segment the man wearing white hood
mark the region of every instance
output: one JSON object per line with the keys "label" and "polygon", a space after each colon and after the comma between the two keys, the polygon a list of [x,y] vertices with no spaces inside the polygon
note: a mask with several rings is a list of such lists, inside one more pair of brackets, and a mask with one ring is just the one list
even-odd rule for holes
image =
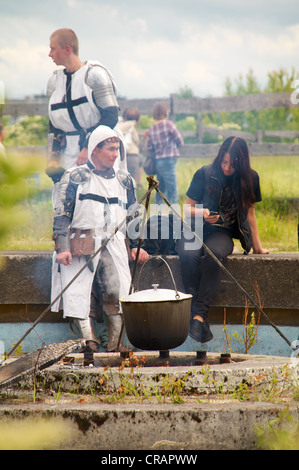
{"label": "man wearing white hood", "polygon": [[[90,136],[88,147],[88,162],[80,167],[73,167],[65,172],[59,183],[54,211],[54,222],[53,237],[55,241],[55,248],[52,277],[52,299],[56,298],[61,290],[66,287],[86,262],[88,258],[99,249],[103,242],[127,216],[128,210],[136,201],[134,184],[130,175],[123,170],[114,169],[114,164],[117,158],[124,158],[123,144],[116,131],[106,126],[99,126]],[[105,247],[94,258],[66,290],[60,299],[52,307],[52,311],[58,311],[62,300],[64,316],[75,319],[83,338],[93,351],[97,351],[100,342],[95,333],[94,324],[96,298],[101,298],[108,321],[108,340],[107,351],[123,350],[121,334],[122,328],[122,319],[119,299],[129,293],[131,279],[126,234],[123,230],[118,230]],[[129,251],[131,259],[136,259],[138,239],[129,239],[130,247]],[[143,263],[148,259],[148,253],[141,249],[137,261]]]}

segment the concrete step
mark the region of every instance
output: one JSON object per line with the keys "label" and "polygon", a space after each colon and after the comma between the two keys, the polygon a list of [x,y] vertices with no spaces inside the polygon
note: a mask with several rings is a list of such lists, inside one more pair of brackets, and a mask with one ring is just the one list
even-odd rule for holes
{"label": "concrete step", "polygon": [[[119,368],[119,354],[96,354],[97,366],[90,368],[82,368],[82,356],[75,354],[67,355],[76,359],[73,364],[58,363],[38,373],[35,378],[35,390],[39,390],[33,404],[32,385],[32,375],[23,379],[18,385],[22,391],[23,401],[14,388],[2,390],[2,397],[6,397],[0,406],[1,436],[0,443],[9,437],[9,430],[13,428],[14,445],[21,449],[26,445],[34,449],[106,450],[109,454],[98,454],[99,463],[109,463],[104,458],[118,458],[125,455],[125,451],[131,451],[129,455],[151,463],[154,455],[166,450],[172,451],[173,455],[197,455],[196,450],[256,450],[258,443],[256,425],[266,428],[269,421],[281,417],[281,413],[288,407],[288,417],[292,419],[295,427],[299,421],[299,409],[297,403],[281,395],[279,403],[271,401],[244,401],[241,396],[228,397],[228,393],[245,390],[246,385],[262,391],[273,390],[273,386],[283,388],[293,380],[297,380],[297,364],[290,358],[264,356],[232,355],[230,363],[220,364],[219,353],[207,354],[205,365],[194,364],[194,356],[184,353],[171,355],[171,359],[181,365],[159,365],[160,356],[154,353],[147,354],[148,365]],[[180,380],[184,382],[184,388],[179,394],[182,402],[174,402],[174,393],[163,399],[162,389],[166,390],[168,384],[173,386]],[[120,386],[130,383],[136,393],[118,400]],[[144,390],[152,388],[153,396],[147,399],[140,392],[140,383]],[[38,430],[39,437],[34,436],[33,429]],[[28,440],[24,442],[26,434],[30,436]],[[143,451],[140,455],[132,451]]]}

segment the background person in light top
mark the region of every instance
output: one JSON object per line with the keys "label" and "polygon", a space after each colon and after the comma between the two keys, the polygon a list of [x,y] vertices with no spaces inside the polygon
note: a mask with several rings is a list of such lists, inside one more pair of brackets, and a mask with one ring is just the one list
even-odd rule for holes
{"label": "background person in light top", "polygon": [[126,108],[123,114],[122,118],[120,118],[118,123],[118,127],[122,132],[124,136],[124,143],[126,147],[127,159],[127,165],[128,171],[134,179],[138,186],[141,182],[142,168],[142,162],[143,158],[140,152],[140,141],[138,133],[136,129],[140,119],[140,111],[136,108]]}
{"label": "background person in light top", "polygon": [[[147,145],[147,152],[154,156],[156,169],[157,179],[159,182],[159,189],[166,197],[170,203],[175,204],[178,202],[178,195],[176,169],[177,159],[180,155],[179,151],[179,147],[183,145],[183,139],[173,122],[168,120],[169,110],[166,102],[157,102],[153,109],[153,116],[156,121],[149,130]],[[164,202],[157,192],[156,197],[156,203],[160,204]]]}

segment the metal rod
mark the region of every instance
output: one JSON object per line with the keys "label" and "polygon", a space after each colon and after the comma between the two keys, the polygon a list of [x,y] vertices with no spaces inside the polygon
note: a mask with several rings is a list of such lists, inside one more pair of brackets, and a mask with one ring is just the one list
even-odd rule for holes
{"label": "metal rod", "polygon": [[[151,192],[148,191],[147,194],[146,198],[144,215],[142,223],[142,226],[138,243],[137,251],[134,265],[133,270],[130,287],[129,294],[131,294],[133,288],[134,280],[136,272],[138,261],[140,251],[143,238],[145,223],[146,218],[148,210],[150,200]],[[154,186],[153,184],[153,180],[149,180],[149,187]],[[157,186],[156,184],[155,189]]]}
{"label": "metal rod", "polygon": [[[143,242],[143,238],[142,236],[144,232],[145,222],[148,210],[151,193],[151,191],[147,191],[145,206],[144,216],[143,217],[142,226],[138,243],[137,251],[132,274],[130,287],[129,290],[129,295],[132,293],[134,282],[138,261],[142,240]],[[119,349],[120,344],[124,329],[124,320],[122,315],[122,324],[117,344],[117,349]],[[156,188],[158,184],[157,180],[156,182],[153,178],[149,180],[149,190],[152,186],[153,187],[152,189]]]}

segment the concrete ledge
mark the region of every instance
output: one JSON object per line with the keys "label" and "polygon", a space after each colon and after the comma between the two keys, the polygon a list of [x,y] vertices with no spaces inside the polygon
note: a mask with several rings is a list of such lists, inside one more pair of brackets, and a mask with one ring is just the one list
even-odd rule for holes
{"label": "concrete ledge", "polygon": [[[41,434],[38,445],[50,450],[108,450],[114,458],[122,456],[122,451],[142,450],[150,452],[143,454],[144,458],[148,455],[148,463],[153,463],[154,456],[160,451],[167,450],[184,455],[184,451],[201,450],[257,450],[256,426],[266,428],[269,421],[279,418],[280,414],[285,408],[285,404],[262,403],[230,403],[193,404],[187,405],[172,404],[151,406],[145,405],[95,405],[87,403],[81,404],[62,404],[44,405],[40,404],[7,406],[0,407],[0,417],[3,430],[5,425],[19,423],[24,430],[24,424],[35,428],[44,423],[54,426],[60,438],[54,440],[55,444],[49,443],[49,436],[44,443]],[[298,423],[298,407],[290,404],[289,413],[294,423]],[[97,455],[100,465],[103,456]],[[143,458],[139,453],[135,460]]]}
{"label": "concrete ledge", "polygon": [[[286,407],[286,403],[236,401],[216,394],[218,386],[222,393],[228,392],[245,383],[254,383],[266,388],[272,381],[274,368],[278,382],[285,382],[285,366],[289,365],[293,379],[297,381],[297,370],[287,358],[241,355],[232,357],[232,364],[210,364],[210,371],[202,366],[172,367],[139,367],[133,380],[130,367],[122,369],[121,374],[127,374],[137,392],[139,380],[147,389],[152,381],[158,396],[160,388],[164,386],[163,377],[170,382],[179,379],[183,380],[185,385],[182,404],[173,404],[170,399],[162,404],[153,396],[152,401],[135,400],[131,397],[124,403],[105,403],[102,396],[108,391],[112,396],[119,384],[120,373],[118,368],[104,373],[109,376],[109,382],[101,386],[99,380],[104,372],[104,367],[73,369],[56,364],[36,374],[36,387],[59,392],[68,392],[66,396],[61,395],[59,400],[50,394],[42,396],[40,402],[13,405],[2,404],[0,408],[0,417],[2,428],[4,424],[18,423],[37,426],[45,420],[53,425],[62,436],[51,445],[48,440],[44,445],[51,449],[102,450],[116,451],[127,450],[148,450],[151,454],[164,450],[178,451],[207,450],[256,450],[257,444],[256,425],[266,428],[269,421],[274,420]],[[288,412],[297,427],[299,419],[299,408],[295,401],[288,401]],[[207,357],[213,362],[217,355],[209,353]],[[26,380],[27,389],[32,387],[32,380]],[[61,428],[67,428],[67,432],[62,433]],[[97,355],[101,361],[104,355]],[[208,400],[204,401],[207,393]]]}
{"label": "concrete ledge", "polygon": [[[124,360],[119,353],[94,353],[94,367],[83,367],[83,353],[70,353],[66,356],[75,361],[71,364],[56,363],[36,373],[36,377],[32,377],[32,373],[26,373],[8,387],[33,390],[35,386],[44,391],[59,390],[65,393],[85,394],[90,395],[91,391],[99,396],[107,394],[107,389],[109,395],[117,394],[123,382],[134,383],[135,393],[145,394],[146,390],[157,393],[162,392],[165,387],[164,376],[169,382],[181,380],[184,384],[184,396],[199,396],[232,393],[245,383],[252,387],[263,390],[273,379],[273,371],[275,370],[277,384],[283,384],[285,379],[285,370],[288,369],[290,383],[297,384],[298,374],[298,360],[295,358],[266,355],[232,354],[228,363],[221,363],[220,353],[207,352],[204,360],[198,359],[195,352],[183,352],[172,350],[167,357],[160,356],[158,352],[144,351],[134,353],[134,358],[138,366],[127,366],[120,370]],[[257,380],[262,375],[263,381]],[[105,376],[103,383],[99,380]]]}
{"label": "concrete ledge", "polygon": [[[145,405],[94,405],[86,403],[82,404],[44,405],[40,404],[7,406],[2,406],[0,410],[0,417],[3,429],[7,426],[20,423],[22,430],[26,424],[31,429],[42,425],[45,431],[45,422],[54,427],[61,434],[59,439],[53,439],[54,443],[49,442],[49,436],[44,443],[42,434],[34,450],[38,449],[59,450],[108,450],[110,456],[116,459],[122,455],[121,451],[144,450],[150,451],[143,455],[145,460],[147,454],[148,462],[153,463],[154,455],[158,456],[158,451],[169,450],[184,455],[184,451],[199,450],[257,450],[257,439],[255,431],[255,426],[266,428],[268,422],[278,417],[286,405],[267,403],[245,403],[240,407],[238,403],[224,404],[168,405],[149,406]],[[298,407],[290,406],[289,412],[294,422],[298,423]],[[98,455],[99,464],[104,456]],[[139,453],[135,460],[143,458]],[[66,431],[61,433],[61,428]]]}
{"label": "concrete ledge", "polygon": [[[234,254],[229,257],[225,263],[226,268],[251,297],[255,296],[255,283],[257,287],[264,310],[270,309],[280,319],[279,324],[298,325],[299,295],[299,254],[287,254],[251,255]],[[0,322],[6,321],[19,321],[15,312],[19,311],[22,316],[26,307],[27,314],[34,310],[34,318],[36,318],[35,313],[49,305],[50,301],[52,252],[1,252],[1,261],[3,262],[0,281]],[[223,273],[219,290],[213,302],[212,307],[215,311],[225,308],[232,309],[244,309],[245,299],[244,294],[227,274]],[[143,269],[139,281],[139,290],[150,288],[152,283],[158,283],[161,288],[174,288],[172,280],[166,265],[160,259],[152,258]],[[172,271],[178,290],[183,291],[183,286],[178,257],[169,255],[166,259]],[[140,269],[139,265],[134,284],[137,284]]]}

